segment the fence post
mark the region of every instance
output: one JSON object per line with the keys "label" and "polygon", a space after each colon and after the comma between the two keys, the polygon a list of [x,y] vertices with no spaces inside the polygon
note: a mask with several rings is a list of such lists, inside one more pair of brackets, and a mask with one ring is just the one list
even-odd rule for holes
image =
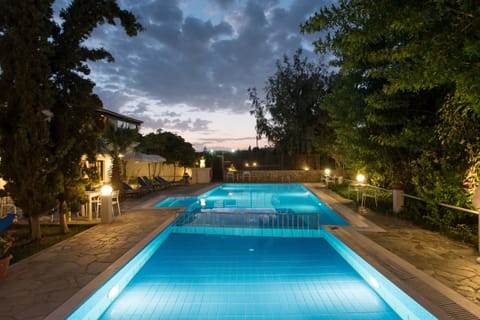
{"label": "fence post", "polygon": [[[480,187],[478,186],[476,186],[472,200],[472,203],[473,207],[477,210],[478,218],[478,240],[479,242],[478,247],[479,253],[480,251],[480,207]],[[480,258],[478,258],[476,259],[477,263],[480,263]]]}
{"label": "fence post", "polygon": [[402,185],[397,183],[392,186],[393,209],[394,213],[398,213],[403,209],[404,203],[404,194],[403,187]]}

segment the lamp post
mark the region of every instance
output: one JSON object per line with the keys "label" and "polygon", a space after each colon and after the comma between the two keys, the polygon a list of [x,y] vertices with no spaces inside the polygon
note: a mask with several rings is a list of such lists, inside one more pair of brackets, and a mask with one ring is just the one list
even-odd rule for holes
{"label": "lamp post", "polygon": [[364,175],[359,173],[358,175],[357,173],[356,179],[358,184],[357,189],[357,204],[360,200],[360,193],[361,189],[360,189],[363,185],[365,181],[365,177]]}
{"label": "lamp post", "polygon": [[102,198],[101,201],[101,219],[102,223],[111,223],[113,220],[113,215],[112,198],[112,194],[113,188],[109,185],[104,185],[101,189]]}
{"label": "lamp post", "polygon": [[326,186],[328,187],[329,178],[331,171],[329,168],[326,168],[324,172],[325,172],[325,178]]}

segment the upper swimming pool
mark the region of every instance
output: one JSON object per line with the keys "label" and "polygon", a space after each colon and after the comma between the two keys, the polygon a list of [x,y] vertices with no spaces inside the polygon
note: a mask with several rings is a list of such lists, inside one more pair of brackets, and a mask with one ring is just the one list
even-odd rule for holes
{"label": "upper swimming pool", "polygon": [[320,214],[320,223],[324,225],[349,225],[346,221],[313,194],[301,184],[224,184],[196,197],[169,197],[156,204],[155,207],[178,206],[184,206],[188,207],[185,211],[189,213],[248,213],[248,212],[276,214],[280,220],[282,213],[313,214]]}

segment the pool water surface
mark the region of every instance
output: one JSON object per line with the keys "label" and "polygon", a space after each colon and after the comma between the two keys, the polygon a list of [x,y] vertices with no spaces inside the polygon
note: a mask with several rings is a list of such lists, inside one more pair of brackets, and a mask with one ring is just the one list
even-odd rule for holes
{"label": "pool water surface", "polygon": [[169,197],[156,204],[155,207],[178,206],[187,206],[186,212],[193,213],[205,213],[226,212],[241,213],[250,211],[282,214],[283,213],[314,214],[320,214],[320,223],[324,225],[347,225],[349,223],[319,199],[311,192],[301,184],[224,184],[196,197]]}
{"label": "pool water surface", "polygon": [[172,233],[106,311],[100,319],[325,319],[401,319],[340,255],[322,238],[241,237],[237,236]]}

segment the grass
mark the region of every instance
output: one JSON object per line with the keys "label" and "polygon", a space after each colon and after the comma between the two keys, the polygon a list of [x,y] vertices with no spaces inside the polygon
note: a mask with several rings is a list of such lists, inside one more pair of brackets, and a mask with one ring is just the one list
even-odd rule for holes
{"label": "grass", "polygon": [[30,241],[30,233],[28,225],[18,224],[11,226],[9,229],[15,232],[13,236],[15,240],[11,249],[10,252],[13,256],[11,263],[15,263],[49,247],[55,244],[71,237],[92,227],[94,225],[69,225],[70,232],[67,234],[61,234],[59,225],[49,224],[41,226],[42,238],[40,241]]}

